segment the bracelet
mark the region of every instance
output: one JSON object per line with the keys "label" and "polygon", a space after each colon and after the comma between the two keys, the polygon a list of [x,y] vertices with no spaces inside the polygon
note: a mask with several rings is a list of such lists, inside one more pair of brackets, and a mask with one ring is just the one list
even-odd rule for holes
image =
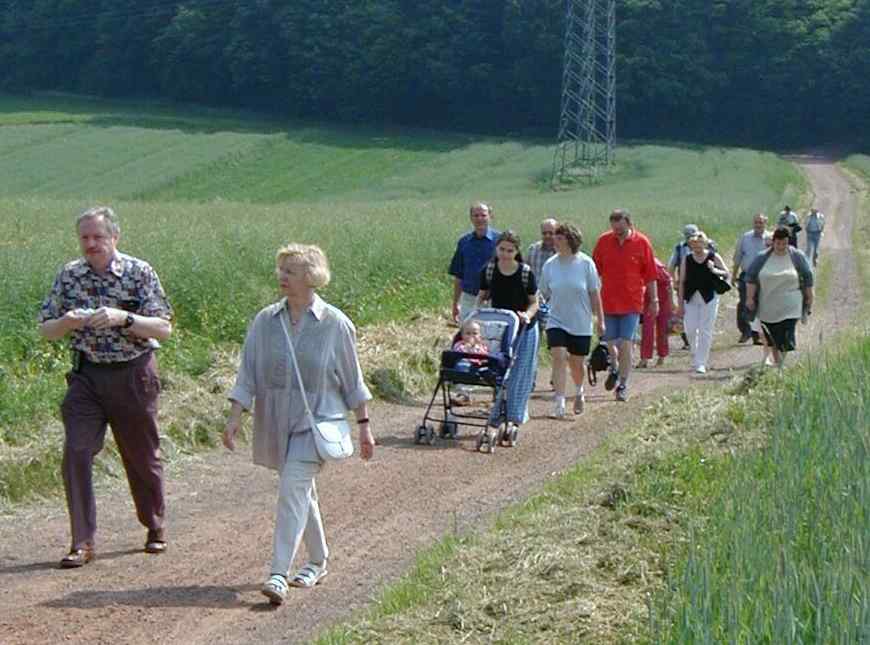
{"label": "bracelet", "polygon": [[356,423],[359,425],[366,424],[368,424],[370,420],[369,419],[368,417],[365,417],[361,419],[357,419]]}

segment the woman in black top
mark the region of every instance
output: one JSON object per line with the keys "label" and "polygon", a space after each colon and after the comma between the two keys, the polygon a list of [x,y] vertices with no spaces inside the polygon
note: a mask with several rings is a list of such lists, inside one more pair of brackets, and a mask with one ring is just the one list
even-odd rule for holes
{"label": "woman in black top", "polygon": [[680,270],[678,316],[683,317],[685,331],[689,340],[693,369],[700,374],[705,374],[713,337],[713,330],[718,310],[719,296],[715,289],[716,282],[721,278],[727,278],[729,272],[720,255],[709,249],[708,237],[700,231],[688,239],[691,252],[683,258]]}
{"label": "woman in black top", "polygon": [[502,399],[506,396],[506,415],[507,426],[503,435],[502,445],[512,446],[516,444],[517,428],[528,419],[527,403],[533,387],[536,373],[539,336],[538,325],[532,323],[538,308],[537,286],[536,279],[529,266],[523,263],[520,251],[521,245],[519,238],[511,231],[504,231],[496,243],[496,257],[482,270],[479,302],[489,301],[491,307],[511,310],[517,313],[521,323],[515,358],[508,381],[503,386],[490,414],[489,425],[486,436],[488,445],[493,446],[500,421]]}

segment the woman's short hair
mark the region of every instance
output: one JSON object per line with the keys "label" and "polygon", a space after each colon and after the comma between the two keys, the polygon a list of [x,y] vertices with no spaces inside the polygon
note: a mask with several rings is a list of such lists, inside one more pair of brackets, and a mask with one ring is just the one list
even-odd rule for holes
{"label": "woman's short hair", "polygon": [[704,232],[700,230],[688,238],[688,242],[695,241],[700,241],[705,248],[709,246],[709,238]]}
{"label": "woman's short hair", "polygon": [[773,240],[782,239],[789,239],[791,235],[788,227],[782,226],[778,226],[774,231],[772,237]]}
{"label": "woman's short hair", "polygon": [[521,242],[519,237],[513,230],[505,230],[499,237],[496,242],[496,247],[503,242],[508,242],[516,246],[517,251],[516,261],[522,263],[523,261],[521,250]]}
{"label": "woman's short hair", "polygon": [[576,254],[582,244],[583,239],[582,234],[574,225],[566,223],[562,223],[557,226],[555,233],[557,235],[564,236],[570,247],[572,252]]}
{"label": "woman's short hair", "polygon": [[318,246],[292,243],[279,249],[276,255],[276,264],[279,268],[286,263],[297,264],[305,268],[308,285],[312,288],[319,289],[327,286],[331,279],[331,274],[326,256]]}

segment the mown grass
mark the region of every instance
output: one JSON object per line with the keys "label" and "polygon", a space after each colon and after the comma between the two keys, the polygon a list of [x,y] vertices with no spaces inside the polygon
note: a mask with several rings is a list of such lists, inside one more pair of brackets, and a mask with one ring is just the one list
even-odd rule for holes
{"label": "mown grass", "polygon": [[[585,234],[587,251],[606,225],[606,214],[617,204],[634,210],[639,228],[651,236],[660,255],[666,258],[685,221],[695,221],[719,240],[730,240],[747,227],[751,212],[774,209],[801,193],[804,181],[791,165],[769,154],[750,151],[637,145],[621,148],[617,170],[598,185],[553,193],[544,189],[552,163],[552,148],[538,142],[483,139],[429,132],[331,129],[325,126],[260,121],[227,112],[92,101],[64,97],[50,100],[0,97],[0,222],[7,233],[0,250],[0,444],[40,471],[46,426],[56,415],[67,357],[62,344],[39,340],[34,318],[60,264],[79,255],[73,229],[73,215],[92,203],[110,202],[122,218],[121,250],[147,259],[156,267],[176,312],[176,332],[160,353],[164,375],[196,378],[215,366],[215,357],[239,344],[252,314],[277,296],[273,273],[274,251],[289,240],[318,243],[330,257],[335,278],[323,296],[346,311],[361,329],[391,323],[413,325],[411,317],[446,309],[451,289],[445,271],[458,236],[468,228],[467,209],[471,200],[484,199],[495,207],[495,226],[515,228],[530,243],[542,218],[553,215],[577,223]],[[370,370],[368,374],[384,383],[384,389],[410,393],[426,379]],[[30,491],[0,487],[0,498],[17,499]],[[431,370],[431,363],[417,357],[412,360],[417,371]]]}
{"label": "mown grass", "polygon": [[[867,567],[870,556],[870,474],[869,339],[861,338],[832,353],[782,374],[753,371],[726,393],[710,388],[676,394],[653,405],[639,423],[609,437],[593,456],[545,487],[545,491],[501,514],[491,530],[454,537],[420,557],[418,567],[385,592],[367,612],[322,634],[317,643],[568,642],[621,643],[708,643],[863,642],[870,624]],[[826,383],[847,383],[833,393]]]}

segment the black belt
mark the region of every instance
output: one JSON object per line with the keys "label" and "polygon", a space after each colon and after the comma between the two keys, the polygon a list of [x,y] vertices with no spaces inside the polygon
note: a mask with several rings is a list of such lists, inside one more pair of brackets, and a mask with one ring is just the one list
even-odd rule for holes
{"label": "black belt", "polygon": [[79,352],[82,366],[94,367],[99,369],[116,370],[121,370],[136,366],[141,363],[147,362],[152,352],[147,350],[146,352],[132,359],[125,361],[103,362],[95,362],[87,358],[84,352]]}

